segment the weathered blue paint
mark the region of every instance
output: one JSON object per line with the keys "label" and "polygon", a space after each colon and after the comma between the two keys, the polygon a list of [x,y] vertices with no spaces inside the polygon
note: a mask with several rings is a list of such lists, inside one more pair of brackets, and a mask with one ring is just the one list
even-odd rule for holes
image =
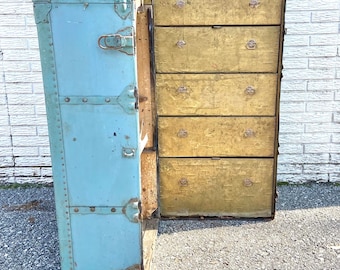
{"label": "weathered blue paint", "polygon": [[136,7],[135,1],[129,0],[116,1],[112,0],[34,0],[34,7],[39,39],[51,149],[62,269],[100,270],[113,269],[141,269],[142,259],[141,226],[139,220],[140,182],[140,146],[137,101],[136,55],[134,45],[129,38],[126,50],[102,49],[98,41],[102,35],[110,36],[106,43],[112,46],[119,42],[111,39],[113,33],[125,33],[128,28],[134,37]]}

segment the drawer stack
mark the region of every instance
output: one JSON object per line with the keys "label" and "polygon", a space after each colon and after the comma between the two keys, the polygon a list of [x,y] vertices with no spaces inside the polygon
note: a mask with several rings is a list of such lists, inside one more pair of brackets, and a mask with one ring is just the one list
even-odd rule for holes
{"label": "drawer stack", "polygon": [[156,76],[156,98],[158,121],[158,143],[161,216],[185,216],[274,217],[274,203],[275,191],[278,137],[278,107],[281,66],[284,0],[261,1],[253,0],[226,1],[216,0],[207,1],[199,0],[154,0],[154,45]]}

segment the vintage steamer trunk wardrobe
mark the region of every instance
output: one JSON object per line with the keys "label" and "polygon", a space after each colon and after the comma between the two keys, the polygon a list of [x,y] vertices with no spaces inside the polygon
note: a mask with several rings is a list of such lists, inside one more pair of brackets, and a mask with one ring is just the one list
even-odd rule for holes
{"label": "vintage steamer trunk wardrobe", "polygon": [[[157,206],[156,170],[158,166],[160,215],[164,217],[190,217],[194,216],[221,217],[274,217],[275,184],[278,140],[278,112],[283,32],[284,0],[205,1],[201,0],[153,0],[154,18],[154,40],[149,44],[153,52],[156,102],[150,84],[149,45],[147,13],[137,14],[138,0],[33,0],[40,47],[50,139],[62,269],[100,270],[113,269],[149,269],[142,255],[147,253],[143,247],[143,228],[140,216],[150,217]],[[153,139],[154,127],[158,134],[158,141]],[[157,114],[156,122],[152,111],[155,106]],[[158,146],[158,163],[156,164],[156,146]]]}
{"label": "vintage steamer trunk wardrobe", "polygon": [[158,139],[160,198],[160,214],[166,217],[212,216],[253,217],[274,217],[278,144],[279,88],[280,90],[284,0],[213,0],[209,1],[197,0],[153,0],[154,16],[154,41],[156,81],[156,98],[158,121]]}
{"label": "vintage steamer trunk wardrobe", "polygon": [[125,269],[142,269],[142,226],[140,218],[141,186],[140,182],[141,174],[141,152],[147,141],[141,139],[139,123],[136,45],[136,20],[138,1],[128,0],[121,1],[111,0],[34,0],[34,9],[39,38],[50,139],[62,269],[100,270]]}

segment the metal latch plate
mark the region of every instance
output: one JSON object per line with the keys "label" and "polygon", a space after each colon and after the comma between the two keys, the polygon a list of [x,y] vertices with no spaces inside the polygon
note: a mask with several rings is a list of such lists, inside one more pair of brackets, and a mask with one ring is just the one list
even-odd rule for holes
{"label": "metal latch plate", "polygon": [[101,49],[108,50],[115,50],[119,51],[128,55],[134,55],[135,51],[134,31],[133,27],[127,27],[120,30],[114,34],[106,34],[99,37],[98,41],[98,45]]}

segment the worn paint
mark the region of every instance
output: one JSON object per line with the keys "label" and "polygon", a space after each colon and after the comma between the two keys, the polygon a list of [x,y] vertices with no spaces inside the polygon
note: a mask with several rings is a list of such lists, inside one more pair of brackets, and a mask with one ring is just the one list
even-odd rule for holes
{"label": "worn paint", "polygon": [[158,115],[164,116],[169,115],[217,115],[229,116],[236,115],[252,115],[275,116],[275,103],[277,92],[277,74],[158,74],[156,83],[157,105],[157,109]]}
{"label": "worn paint", "polygon": [[[276,73],[278,68],[280,26],[238,27],[233,27],[229,26],[216,29],[209,27],[155,27],[155,45],[156,71],[160,73],[207,73],[228,72],[232,73],[239,72],[267,72]],[[247,44],[251,40],[256,40],[256,49],[248,49]],[[180,47],[175,44],[179,41],[186,43]]]}
{"label": "worn paint", "polygon": [[160,158],[160,198],[161,214],[168,217],[183,216],[219,216],[254,217],[272,217],[272,210],[273,165],[274,159],[254,159],[250,158],[236,159],[227,159],[223,158],[215,160],[208,158]]}
{"label": "worn paint", "polygon": [[136,29],[136,1],[131,1],[128,14],[115,12],[113,1],[101,0],[90,0],[86,6],[82,1],[72,0],[40,1],[36,0],[34,4],[38,31],[46,101],[52,160],[62,269],[126,269],[132,265],[141,266],[142,260],[141,224],[139,220],[140,184],[140,136],[138,110],[136,59],[135,53],[129,54],[115,50],[104,50],[98,46],[98,39],[104,35],[112,35],[126,28]]}
{"label": "worn paint", "polygon": [[158,119],[160,202],[160,214],[167,217],[192,216],[273,217],[275,208],[275,187],[277,159],[279,98],[282,54],[284,0],[262,1],[253,0],[225,1],[177,0],[179,1],[154,0],[156,95]]}
{"label": "worn paint", "polygon": [[218,157],[245,157],[249,156],[258,157],[274,157],[274,143],[275,117],[160,117],[158,121],[159,135],[159,155],[162,157],[209,157],[213,156]]}

